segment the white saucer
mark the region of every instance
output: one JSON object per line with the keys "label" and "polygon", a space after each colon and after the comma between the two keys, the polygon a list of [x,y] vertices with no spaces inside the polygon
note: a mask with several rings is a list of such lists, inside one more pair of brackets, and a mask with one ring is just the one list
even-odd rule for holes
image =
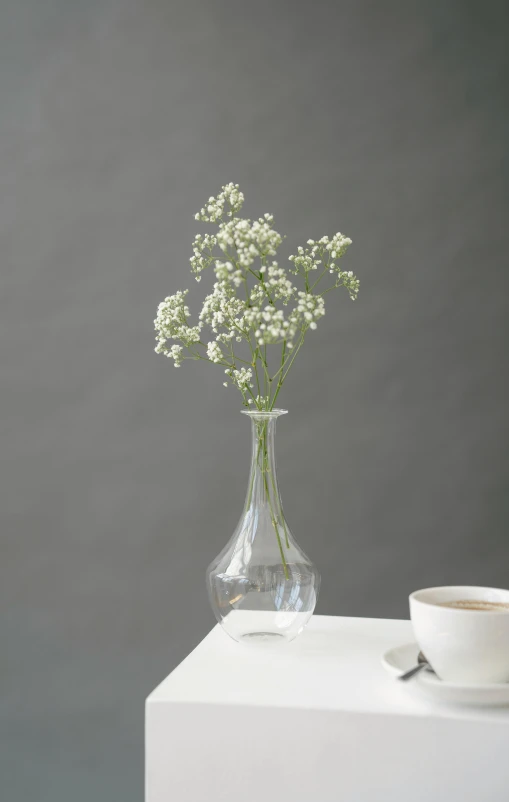
{"label": "white saucer", "polygon": [[[474,685],[456,684],[440,680],[435,674],[424,669],[418,674],[401,685],[413,686],[433,700],[444,703],[453,704],[481,706],[498,706],[509,705],[509,683],[478,684]],[[389,650],[382,656],[382,663],[387,672],[396,677],[416,665],[419,648],[416,643],[409,643]]]}

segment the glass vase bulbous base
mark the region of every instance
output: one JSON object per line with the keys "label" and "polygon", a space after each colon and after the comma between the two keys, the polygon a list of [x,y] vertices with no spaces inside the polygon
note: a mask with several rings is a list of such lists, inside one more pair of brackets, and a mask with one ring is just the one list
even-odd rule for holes
{"label": "glass vase bulbous base", "polygon": [[207,571],[207,583],[211,605],[217,619],[227,633],[236,641],[248,644],[275,644],[291,641],[299,635],[312,616],[316,604],[320,583],[320,573],[296,542],[284,516],[277,483],[274,450],[275,423],[282,410],[274,410],[266,413],[251,412],[253,441],[251,470],[246,501],[242,515],[232,538]]}
{"label": "glass vase bulbous base", "polygon": [[236,641],[248,644],[278,644],[292,641],[302,632],[312,615],[312,611],[307,614],[297,614],[296,618],[289,622],[283,615],[279,617],[263,611],[254,611],[252,616],[246,615],[246,611],[239,611],[236,616],[235,612],[220,622],[226,633]]}
{"label": "glass vase bulbous base", "polygon": [[227,576],[211,567],[210,578],[214,611],[224,630],[236,641],[247,643],[275,643],[293,640],[301,633],[311,617],[315,608],[319,581],[318,573],[311,563],[298,565],[287,563],[288,579],[279,566],[252,566],[241,576]]}

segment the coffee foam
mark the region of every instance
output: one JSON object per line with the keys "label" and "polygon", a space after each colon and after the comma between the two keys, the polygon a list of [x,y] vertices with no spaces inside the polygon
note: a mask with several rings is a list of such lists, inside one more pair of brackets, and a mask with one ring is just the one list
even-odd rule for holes
{"label": "coffee foam", "polygon": [[465,599],[467,600],[458,600],[440,603],[437,605],[440,606],[455,609],[472,610],[476,611],[509,612],[509,603],[489,601],[487,600]]}

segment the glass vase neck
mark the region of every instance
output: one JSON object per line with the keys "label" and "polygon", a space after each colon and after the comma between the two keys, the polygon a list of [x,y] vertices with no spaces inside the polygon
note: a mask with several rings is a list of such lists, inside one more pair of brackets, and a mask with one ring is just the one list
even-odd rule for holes
{"label": "glass vase neck", "polygon": [[[272,542],[277,544],[284,571],[286,577],[288,570],[286,561],[285,548],[290,548],[288,530],[283,513],[276,472],[275,447],[275,434],[277,418],[287,411],[275,409],[268,411],[257,411],[246,410],[245,413],[251,418],[252,440],[252,446],[251,467],[245,507],[245,514],[266,519],[267,527],[261,531],[268,532],[272,529]],[[258,530],[253,529],[253,534]]]}
{"label": "glass vase neck", "polygon": [[[251,469],[247,509],[252,496],[253,487],[266,496],[266,500],[270,503],[272,493],[277,493],[277,485],[274,446],[277,419],[281,416],[287,414],[287,410],[280,409],[266,410],[241,410],[251,419],[252,441],[252,450]],[[277,506],[281,507],[280,502]]]}
{"label": "glass vase neck", "polygon": [[271,410],[259,410],[255,409],[253,410],[249,409],[241,410],[242,414],[244,414],[250,417],[252,421],[264,421],[275,420],[279,417],[288,413],[288,411],[283,409],[276,408]]}

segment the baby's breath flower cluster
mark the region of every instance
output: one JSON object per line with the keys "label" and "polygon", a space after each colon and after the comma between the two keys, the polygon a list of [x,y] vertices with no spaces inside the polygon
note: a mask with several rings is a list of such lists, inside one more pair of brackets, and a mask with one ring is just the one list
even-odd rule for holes
{"label": "baby's breath flower cluster", "polygon": [[195,219],[201,221],[214,223],[221,219],[225,216],[232,217],[241,209],[244,201],[244,195],[240,190],[238,184],[229,183],[222,188],[222,190],[217,197],[210,197],[208,203],[195,215]]}
{"label": "baby's breath flower cluster", "polygon": [[224,254],[228,255],[232,249],[236,250],[238,263],[241,268],[248,269],[258,257],[263,260],[268,256],[274,256],[282,241],[282,237],[276,231],[271,228],[273,221],[272,215],[267,214],[262,218],[253,222],[247,219],[234,218],[221,226],[217,235],[217,243]]}
{"label": "baby's breath flower cluster", "polygon": [[254,387],[251,381],[252,377],[252,370],[250,369],[242,368],[238,370],[231,368],[224,371],[230,378],[233,384],[244,393],[247,389]]}
{"label": "baby's breath flower cluster", "polygon": [[[203,272],[212,266],[215,278],[212,290],[205,298],[196,326],[189,323],[190,312],[185,302],[187,289],[168,297],[159,305],[155,324],[157,345],[155,351],[173,359],[176,368],[186,359],[199,359],[222,366],[227,379],[224,383],[240,390],[245,406],[253,405],[260,410],[272,410],[282,385],[308,332],[316,329],[318,320],[325,314],[325,295],[334,288],[345,287],[353,301],[357,296],[360,283],[351,271],[343,271],[339,263],[351,243],[350,239],[341,233],[315,240],[308,240],[305,246],[299,246],[296,254],[289,257],[290,264],[288,271],[274,259],[284,238],[274,228],[274,217],[268,213],[255,220],[238,217],[245,198],[236,183],[224,185],[217,197],[211,197],[195,218],[200,221],[217,224],[217,232],[196,235],[192,246],[191,271],[199,282]],[[333,278],[324,289],[318,286],[327,275]],[[214,337],[202,338],[202,330],[208,326]],[[292,280],[291,274],[301,279],[300,289]]]}
{"label": "baby's breath flower cluster", "polygon": [[230,283],[228,279],[223,279],[214,283],[213,292],[205,298],[202,309],[199,315],[199,328],[203,327],[204,324],[208,324],[214,333],[218,333],[221,327],[226,328],[229,334],[234,335],[235,331],[236,321],[240,321],[245,308],[245,302],[236,296],[235,289]]}
{"label": "baby's breath flower cluster", "polygon": [[[185,300],[188,290],[178,291],[175,295],[167,297],[164,301],[159,304],[156,322],[157,338],[156,353],[162,353],[169,357],[177,353],[173,348],[169,349],[166,342],[170,339],[180,340],[187,348],[200,341],[200,326],[189,326],[187,320],[189,314],[189,309],[185,304]],[[179,353],[183,352],[181,347]],[[180,358],[179,364],[183,360]]]}
{"label": "baby's breath flower cluster", "polygon": [[296,255],[292,255],[288,258],[294,265],[291,273],[303,275],[308,284],[310,271],[322,269],[319,279],[313,284],[314,287],[326,272],[336,275],[335,287],[345,286],[349,292],[351,299],[355,300],[359,290],[359,282],[352,271],[343,271],[337,263],[346,252],[353,241],[339,232],[330,239],[326,235],[317,241],[309,239],[305,247],[299,246]]}
{"label": "baby's breath flower cluster", "polygon": [[208,358],[211,362],[220,363],[223,359],[223,354],[220,346],[217,341],[212,341],[207,344],[207,354]]}
{"label": "baby's breath flower cluster", "polygon": [[195,277],[197,281],[201,280],[200,272],[205,269],[215,260],[213,252],[214,247],[217,245],[217,239],[212,235],[207,234],[204,236],[198,233],[193,243],[193,255],[190,259],[192,273],[196,273]]}

